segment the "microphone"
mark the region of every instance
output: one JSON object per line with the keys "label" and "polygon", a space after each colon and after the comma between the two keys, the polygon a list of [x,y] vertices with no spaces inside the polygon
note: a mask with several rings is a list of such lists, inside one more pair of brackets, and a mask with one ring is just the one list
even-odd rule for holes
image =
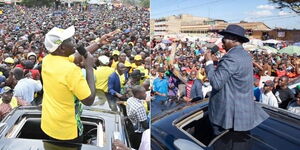
{"label": "microphone", "polygon": [[77,49],[77,50],[81,56],[84,56],[84,58],[87,58],[87,51],[84,47],[84,45],[80,45]]}

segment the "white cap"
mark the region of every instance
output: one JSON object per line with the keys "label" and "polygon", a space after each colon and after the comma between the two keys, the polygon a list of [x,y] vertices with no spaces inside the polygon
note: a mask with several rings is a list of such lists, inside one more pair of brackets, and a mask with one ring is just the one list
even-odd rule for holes
{"label": "white cap", "polygon": [[51,53],[55,51],[62,43],[65,40],[71,37],[75,34],[75,28],[76,27],[72,26],[66,29],[62,29],[55,27],[53,28],[46,34],[44,43],[47,50]]}
{"label": "white cap", "polygon": [[108,65],[109,61],[109,58],[107,56],[101,55],[103,56],[98,57],[98,60],[105,65]]}

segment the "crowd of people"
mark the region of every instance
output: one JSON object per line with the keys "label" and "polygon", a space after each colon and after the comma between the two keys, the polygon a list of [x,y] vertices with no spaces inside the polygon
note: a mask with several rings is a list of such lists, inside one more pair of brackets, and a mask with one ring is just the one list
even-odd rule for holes
{"label": "crowd of people", "polygon": [[[122,112],[126,116],[128,116],[130,124],[132,124],[132,135],[128,136],[134,140],[132,147],[138,148],[142,138],[142,133],[149,128],[149,109],[150,83],[149,79],[151,58],[150,60],[150,35],[149,12],[146,8],[127,6],[95,5],[89,5],[89,9],[81,9],[81,7],[63,7],[59,8],[45,7],[39,7],[31,8],[15,5],[17,6],[3,6],[0,22],[0,32],[1,36],[0,43],[0,85],[2,102],[0,106],[0,121],[14,108],[19,106],[38,105],[43,105],[43,99],[50,99],[44,95],[44,86],[50,87],[50,82],[55,79],[60,80],[64,75],[62,70],[57,70],[56,75],[51,77],[46,71],[53,69],[49,64],[54,63],[62,63],[59,59],[49,62],[51,57],[47,57],[47,61],[43,64],[45,57],[50,54],[62,56],[67,56],[63,49],[68,49],[68,47],[53,47],[53,45],[64,45],[71,46],[64,42],[71,42],[78,46],[88,47],[92,43],[97,43],[97,40],[104,35],[110,35],[108,41],[95,50],[89,51],[92,55],[94,60],[91,66],[93,68],[96,99],[93,105],[103,105],[107,102],[110,110]],[[86,69],[87,63],[76,53],[68,57],[69,61],[74,63],[81,68],[83,76],[89,76],[90,71]],[[70,32],[75,27],[75,32],[71,41],[68,39],[52,41],[56,34],[65,29]],[[46,38],[46,33],[53,34]],[[57,48],[60,52],[53,53]],[[69,76],[75,80],[75,76]],[[87,102],[82,101],[83,105]]]}
{"label": "crowd of people", "polygon": [[[208,98],[212,89],[206,74],[205,67],[204,55],[206,51],[211,51],[213,54],[214,65],[217,66],[218,62],[226,53],[224,53],[222,45],[217,45],[209,41],[204,41],[200,39],[191,40],[187,38],[180,38],[169,37],[156,37],[152,38],[151,45],[152,48],[151,55],[152,68],[151,73],[151,85],[153,85],[154,98],[154,102],[165,102],[174,100],[177,100],[189,102],[206,98]],[[300,90],[300,86],[297,86],[297,81],[291,90],[288,86],[295,82],[298,78],[300,74],[300,60],[298,54],[289,55],[285,53],[270,53],[263,51],[247,51],[253,60],[254,97],[253,99],[258,102],[288,110],[294,113],[299,114],[300,103],[297,97]],[[175,46],[174,54],[172,56],[172,50]],[[213,33],[210,38],[216,38]]]}

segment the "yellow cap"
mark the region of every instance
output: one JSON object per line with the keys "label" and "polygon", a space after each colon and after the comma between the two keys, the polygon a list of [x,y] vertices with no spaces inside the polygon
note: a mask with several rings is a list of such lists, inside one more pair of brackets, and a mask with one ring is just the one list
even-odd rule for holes
{"label": "yellow cap", "polygon": [[112,55],[120,55],[120,52],[118,50],[114,50],[112,53]]}
{"label": "yellow cap", "polygon": [[128,45],[130,45],[134,46],[134,43],[133,42],[129,42]]}
{"label": "yellow cap", "polygon": [[14,59],[10,57],[7,58],[3,61],[6,63],[14,64],[12,63],[14,63]]}
{"label": "yellow cap", "polygon": [[134,58],[134,60],[142,60],[142,59],[141,55],[136,55]]}

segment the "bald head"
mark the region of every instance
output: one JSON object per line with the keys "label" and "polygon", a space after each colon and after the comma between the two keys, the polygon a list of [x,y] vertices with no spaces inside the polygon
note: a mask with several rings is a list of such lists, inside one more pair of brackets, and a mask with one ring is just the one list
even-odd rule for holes
{"label": "bald head", "polygon": [[132,92],[135,98],[141,99],[145,99],[146,97],[146,92],[145,88],[139,85],[137,85],[132,88]]}

